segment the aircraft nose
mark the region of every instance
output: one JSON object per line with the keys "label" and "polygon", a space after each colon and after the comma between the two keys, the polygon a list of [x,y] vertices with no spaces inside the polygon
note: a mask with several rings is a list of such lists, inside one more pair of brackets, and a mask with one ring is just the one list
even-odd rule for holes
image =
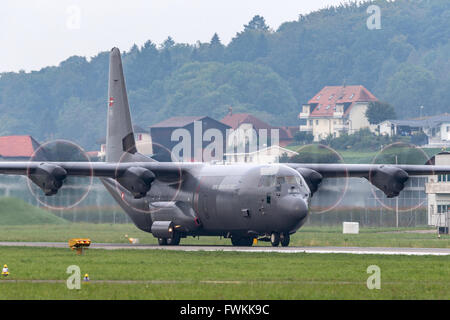
{"label": "aircraft nose", "polygon": [[290,225],[295,225],[302,221],[306,217],[308,210],[307,205],[304,200],[299,197],[289,196],[283,199],[281,203],[280,208]]}

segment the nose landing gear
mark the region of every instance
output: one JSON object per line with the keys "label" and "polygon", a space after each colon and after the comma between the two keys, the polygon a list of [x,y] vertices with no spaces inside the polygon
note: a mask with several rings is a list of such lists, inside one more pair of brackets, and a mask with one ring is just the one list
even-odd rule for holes
{"label": "nose landing gear", "polygon": [[279,245],[280,241],[280,234],[276,232],[273,232],[271,235],[270,239],[272,246],[274,246],[275,247]]}
{"label": "nose landing gear", "polygon": [[290,241],[290,236],[288,232],[276,233],[278,232],[274,232],[271,234],[270,241],[273,247],[279,246],[280,242],[283,247],[287,247],[289,245]]}
{"label": "nose landing gear", "polygon": [[287,247],[289,245],[290,241],[290,237],[289,233],[285,232],[287,233],[282,233],[280,238],[280,242],[283,247]]}

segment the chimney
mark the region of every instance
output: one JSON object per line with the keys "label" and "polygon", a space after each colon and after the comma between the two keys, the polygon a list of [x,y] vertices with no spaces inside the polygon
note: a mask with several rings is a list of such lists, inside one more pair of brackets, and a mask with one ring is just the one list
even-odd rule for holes
{"label": "chimney", "polygon": [[227,114],[230,116],[232,116],[232,106],[229,106],[228,109],[229,113]]}

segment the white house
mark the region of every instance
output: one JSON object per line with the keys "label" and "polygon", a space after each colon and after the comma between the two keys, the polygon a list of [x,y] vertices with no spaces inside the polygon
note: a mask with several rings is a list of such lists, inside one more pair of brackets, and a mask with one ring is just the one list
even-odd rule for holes
{"label": "white house", "polygon": [[263,164],[278,163],[281,157],[285,155],[289,157],[295,156],[299,154],[294,151],[284,148],[278,145],[273,145],[267,148],[263,148],[256,151],[245,153],[225,153],[226,162],[233,163],[259,163]]}
{"label": "white house", "polygon": [[306,120],[306,124],[300,126],[300,131],[310,132],[314,137],[314,141],[319,141],[330,135],[338,137],[344,132],[351,134],[363,128],[370,128],[371,126],[365,114],[369,104],[378,100],[375,96],[362,85],[356,86],[347,86],[326,86],[303,106],[298,118]]}
{"label": "white house", "polygon": [[[150,156],[153,154],[152,141],[152,139],[150,133],[146,131],[142,128],[134,124],[133,129],[135,138],[136,148],[139,153]],[[103,143],[100,146],[100,150],[97,154],[97,157],[103,161],[105,159],[106,153],[106,145],[107,144]]]}
{"label": "white house", "polygon": [[428,138],[428,146],[433,147],[443,147],[450,146],[450,114],[446,113],[445,114],[427,117],[419,119],[403,120],[386,120],[377,125],[379,134],[382,134],[391,136],[396,135],[410,136],[420,132],[425,133]]}
{"label": "white house", "polygon": [[[428,225],[436,226],[443,229],[448,233],[448,228],[450,224],[450,174],[445,175],[439,175],[431,176],[425,186],[425,191],[428,195]],[[436,165],[450,165],[450,152],[441,152],[433,157],[431,160]]]}

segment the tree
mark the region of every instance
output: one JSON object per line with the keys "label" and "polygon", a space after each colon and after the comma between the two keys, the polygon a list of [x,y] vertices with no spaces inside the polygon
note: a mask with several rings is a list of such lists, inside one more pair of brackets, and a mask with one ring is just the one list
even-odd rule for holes
{"label": "tree", "polygon": [[210,45],[212,47],[219,46],[223,46],[217,33],[214,33],[213,37],[211,38]]}
{"label": "tree", "polygon": [[222,61],[225,49],[225,47],[221,42],[219,37],[217,33],[214,33],[214,34],[209,44],[208,50],[207,51],[208,61]]}
{"label": "tree", "polygon": [[423,109],[425,115],[429,115],[433,107],[430,107],[437,104],[431,102],[437,87],[444,86],[448,89],[450,85],[443,82],[439,85],[437,85],[438,77],[432,72],[425,67],[414,63],[405,63],[398,66],[398,70],[388,79],[385,95],[385,99],[391,102],[397,108],[397,112],[400,116],[405,117],[420,116],[420,106],[423,105],[428,107],[424,110]]}
{"label": "tree", "polygon": [[394,109],[390,104],[382,102],[374,101],[376,102],[370,102],[365,114],[370,124],[378,124],[386,120],[396,119],[396,114]]}
{"label": "tree", "polygon": [[170,36],[163,42],[162,47],[164,49],[168,49],[174,46],[175,45],[175,41]]}
{"label": "tree", "polygon": [[333,151],[330,149],[321,145],[308,145],[297,150],[298,154],[290,158],[288,162],[297,163],[338,163],[342,162],[338,153]]}
{"label": "tree", "polygon": [[[223,117],[229,105],[233,105],[235,112],[251,113],[274,125],[298,125],[298,106],[305,103],[324,86],[340,84],[344,78],[348,83],[364,85],[383,101],[388,101],[395,109],[398,118],[447,113],[450,96],[450,27],[450,0],[420,1],[392,1],[378,0],[384,19],[389,27],[369,32],[364,26],[367,16],[366,7],[356,3],[323,9],[281,24],[273,33],[262,16],[254,16],[226,46],[222,44],[218,35],[201,44],[177,44],[170,36],[160,47],[148,40],[141,48],[134,47],[122,56],[132,114],[137,115],[143,125],[148,125],[175,115],[209,115],[217,119]],[[72,57],[58,65],[31,72],[4,72],[0,74],[0,134],[30,134],[40,141],[50,135],[77,141],[86,149],[98,149],[95,140],[104,135],[105,117],[105,97],[107,90],[109,51],[104,51],[88,60],[82,57]],[[353,134],[341,139],[333,139],[333,144],[354,150],[374,148],[386,142],[365,134],[361,137]]]}
{"label": "tree", "polygon": [[303,131],[299,131],[295,133],[294,138],[295,141],[300,144],[311,144],[314,138],[313,134]]}
{"label": "tree", "polygon": [[265,21],[264,17],[257,15],[255,15],[250,22],[246,25],[244,25],[244,31],[252,30],[267,31],[269,30],[269,26],[267,26]]}

